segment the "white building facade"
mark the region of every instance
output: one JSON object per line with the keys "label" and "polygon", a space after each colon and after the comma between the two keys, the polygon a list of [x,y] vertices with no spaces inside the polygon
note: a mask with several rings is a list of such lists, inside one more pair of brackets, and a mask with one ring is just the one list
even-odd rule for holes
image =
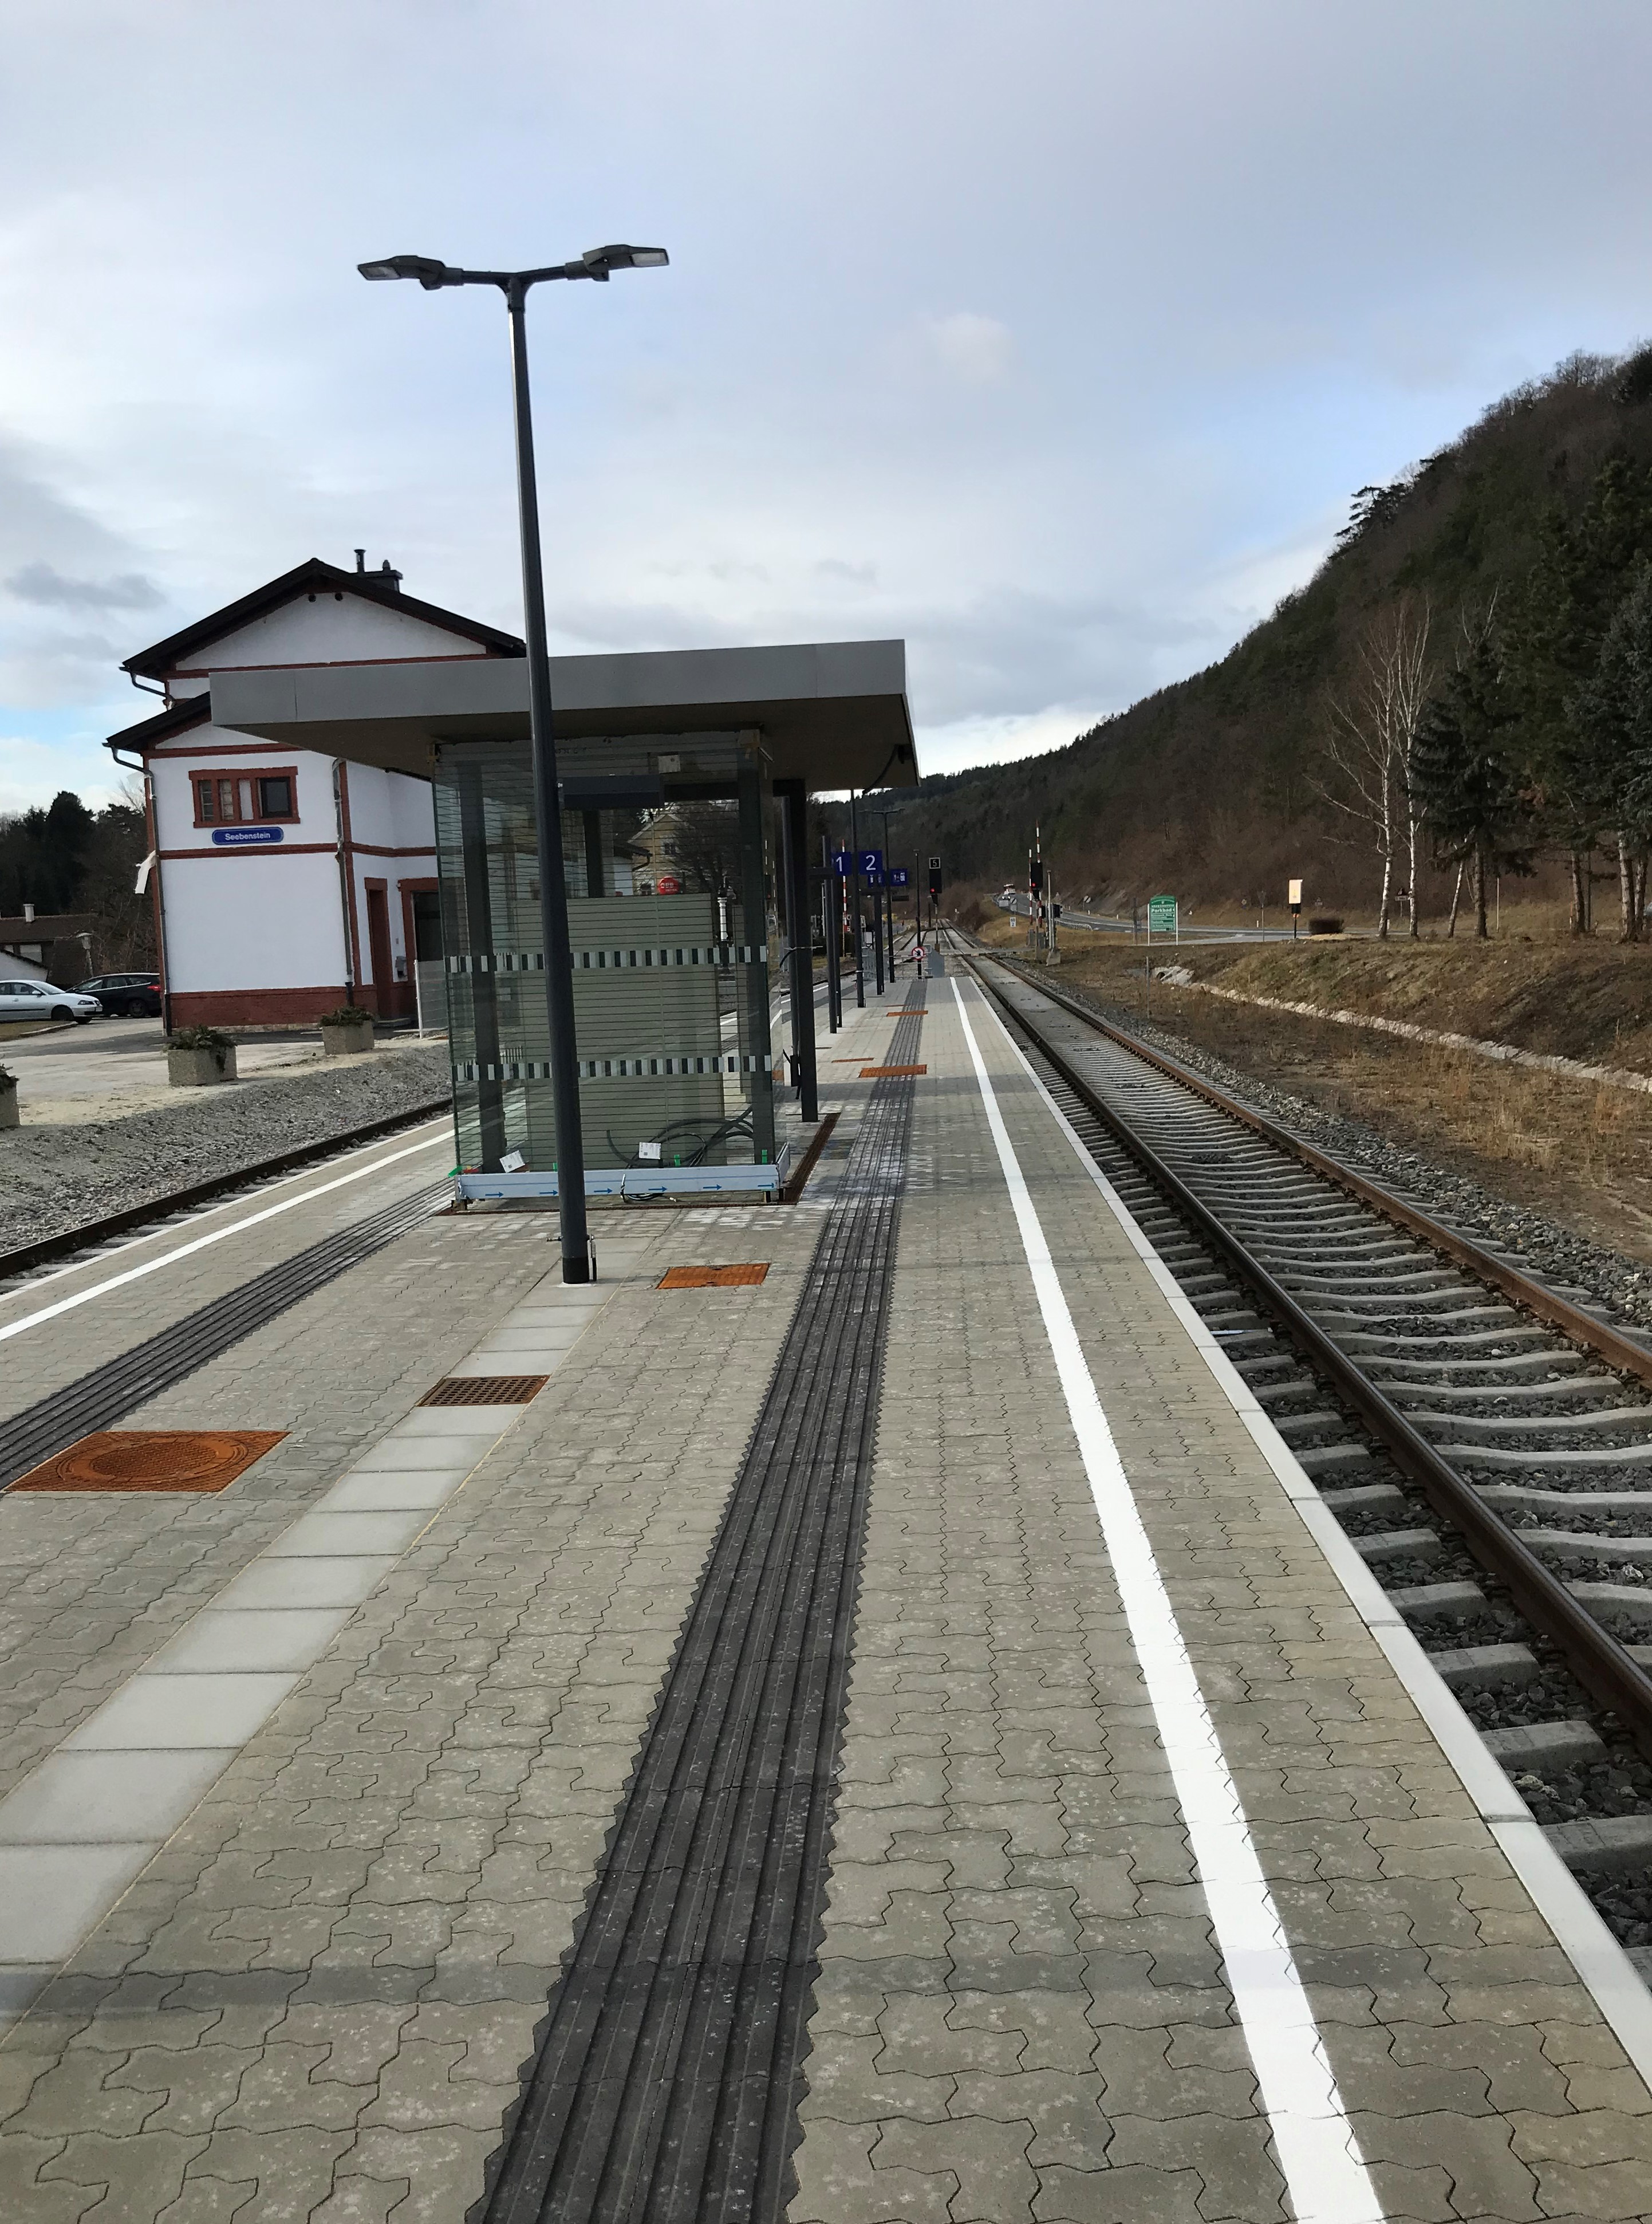
{"label": "white building facade", "polygon": [[354,1001],[388,1020],[413,1017],[415,959],[440,955],[432,788],[426,780],[304,749],[276,749],[211,723],[210,687],[215,672],[436,662],[523,654],[516,637],[403,595],[397,572],[366,571],[359,550],[355,572],[312,560],[125,662],[124,670],[162,695],[161,711],[108,740],[117,761],[143,771],[149,817],[150,879],[169,1028],[203,1024],[247,1028],[306,1026],[337,1005]]}

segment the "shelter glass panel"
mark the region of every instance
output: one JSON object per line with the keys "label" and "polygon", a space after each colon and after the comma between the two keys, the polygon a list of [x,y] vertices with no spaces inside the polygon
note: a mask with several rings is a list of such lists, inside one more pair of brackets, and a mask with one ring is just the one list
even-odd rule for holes
{"label": "shelter glass panel", "polygon": [[[774,1157],[772,987],[779,978],[775,895],[778,818],[757,737],[724,735],[558,744],[582,1122],[588,1169],[766,1163]],[[530,1171],[554,1171],[557,1159],[531,762],[526,742],[442,743],[434,773],[436,825],[459,1167],[494,1172],[508,1155]]]}

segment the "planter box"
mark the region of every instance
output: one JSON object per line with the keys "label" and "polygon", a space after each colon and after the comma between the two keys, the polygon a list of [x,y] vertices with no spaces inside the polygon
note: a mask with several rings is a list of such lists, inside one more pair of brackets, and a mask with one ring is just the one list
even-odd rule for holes
{"label": "planter box", "polygon": [[172,1085],[200,1086],[237,1079],[236,1048],[232,1046],[222,1051],[190,1049],[169,1046],[167,1052],[168,1081]]}
{"label": "planter box", "polygon": [[323,1024],[320,1030],[324,1052],[326,1056],[351,1055],[370,1051],[374,1048],[375,1031],[371,1020],[358,1024],[335,1026]]}
{"label": "planter box", "polygon": [[19,1091],[14,1087],[0,1091],[0,1130],[17,1128],[20,1124]]}

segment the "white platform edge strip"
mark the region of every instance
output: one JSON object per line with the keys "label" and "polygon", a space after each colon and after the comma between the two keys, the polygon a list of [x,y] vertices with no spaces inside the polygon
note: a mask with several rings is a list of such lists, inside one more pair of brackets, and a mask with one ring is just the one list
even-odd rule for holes
{"label": "white platform edge strip", "polygon": [[[123,1271],[0,1327],[1,1343],[221,1242],[340,1188],[366,1178],[406,1159],[451,1140],[451,1124],[444,1117],[440,1134],[381,1157],[369,1166],[345,1173],[253,1213],[226,1226],[209,1231],[151,1260]],[[82,1271],[90,1261],[79,1261],[58,1272]],[[154,1240],[152,1235],[134,1236],[134,1243]]]}
{"label": "white platform edge strip", "polygon": [[1624,1949],[1562,1861],[1464,1710],[1248,1387],[994,1011],[985,1005],[1014,1055],[1285,1492],[1359,1616],[1374,1637],[1533,1902],[1644,2082],[1652,2089],[1652,1995]]}
{"label": "white platform edge strip", "polygon": [[1359,2151],[1238,1796],[1081,1344],[1067,1301],[970,1022],[961,982],[953,981],[955,1000],[1121,1600],[1184,1821],[1297,2224],[1376,2224],[1384,2214]]}

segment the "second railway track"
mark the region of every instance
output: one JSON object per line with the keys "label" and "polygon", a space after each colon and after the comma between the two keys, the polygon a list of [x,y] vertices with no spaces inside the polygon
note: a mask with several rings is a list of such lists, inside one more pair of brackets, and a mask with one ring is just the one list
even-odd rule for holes
{"label": "second railway track", "polygon": [[1523,1273],[1516,1259],[1483,1251],[1406,1199],[1391,1197],[1061,992],[971,950],[963,953],[1080,1135],[1341,1525],[1643,1976],[1652,1980],[1652,1361],[1644,1347]]}

